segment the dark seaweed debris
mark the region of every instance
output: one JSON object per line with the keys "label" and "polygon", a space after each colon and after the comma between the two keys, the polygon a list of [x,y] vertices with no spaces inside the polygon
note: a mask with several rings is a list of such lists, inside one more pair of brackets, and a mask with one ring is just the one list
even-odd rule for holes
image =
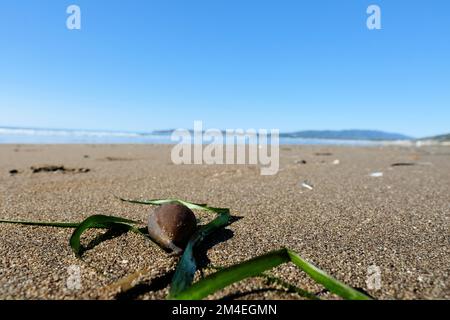
{"label": "dark seaweed debris", "polygon": [[393,167],[406,166],[413,166],[417,164],[413,163],[395,163],[390,165]]}
{"label": "dark seaweed debris", "polygon": [[65,168],[64,166],[60,166],[51,165],[47,166],[35,167],[31,167],[32,173],[49,172],[60,172],[67,173],[65,172],[80,173],[85,173],[90,172],[90,169],[86,168]]}
{"label": "dark seaweed debris", "polygon": [[317,156],[332,156],[333,154],[329,152],[318,152],[314,154]]}

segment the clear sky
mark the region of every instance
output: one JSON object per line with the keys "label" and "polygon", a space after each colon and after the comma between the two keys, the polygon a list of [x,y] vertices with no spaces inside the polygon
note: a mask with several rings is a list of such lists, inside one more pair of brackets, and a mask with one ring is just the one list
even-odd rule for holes
{"label": "clear sky", "polygon": [[[140,131],[175,128],[192,128],[194,120],[202,120],[206,128],[275,128],[285,131],[313,129],[377,129],[404,133],[418,137],[450,132],[450,0],[327,0],[132,0],[128,1],[100,0],[0,0],[0,126],[15,126]],[[368,30],[366,9],[371,4],[380,5],[382,12],[382,30]],[[71,3],[81,7],[81,30],[66,29],[67,8]]]}

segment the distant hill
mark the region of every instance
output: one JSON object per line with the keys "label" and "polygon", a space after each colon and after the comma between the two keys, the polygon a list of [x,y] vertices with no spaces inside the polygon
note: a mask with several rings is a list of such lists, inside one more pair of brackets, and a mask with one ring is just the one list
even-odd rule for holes
{"label": "distant hill", "polygon": [[326,130],[323,131],[319,130],[311,130],[309,131],[301,131],[289,133],[284,133],[280,134],[280,137],[291,138],[321,139],[344,140],[370,140],[383,141],[406,140],[412,140],[413,138],[402,134],[371,130],[342,130],[338,131]]}
{"label": "distant hill", "polygon": [[433,140],[442,142],[446,141],[450,141],[450,133],[448,134],[441,135],[430,137],[419,139],[419,141],[424,140]]}

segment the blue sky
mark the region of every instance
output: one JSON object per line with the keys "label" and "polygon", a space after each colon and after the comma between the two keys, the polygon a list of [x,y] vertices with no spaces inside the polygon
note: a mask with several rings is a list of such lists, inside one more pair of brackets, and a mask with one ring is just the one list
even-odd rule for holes
{"label": "blue sky", "polygon": [[[173,128],[192,128],[194,120],[202,120],[206,128],[277,128],[283,131],[314,129],[378,129],[418,136],[434,135],[450,131],[450,4],[447,0],[416,1],[314,0],[153,0],[107,1],[2,0],[0,4],[0,126],[15,126],[140,131]],[[378,4],[382,11],[382,30],[369,31],[366,26],[366,9],[371,4]],[[71,4],[79,4],[82,14],[82,30],[66,29],[66,8]]]}

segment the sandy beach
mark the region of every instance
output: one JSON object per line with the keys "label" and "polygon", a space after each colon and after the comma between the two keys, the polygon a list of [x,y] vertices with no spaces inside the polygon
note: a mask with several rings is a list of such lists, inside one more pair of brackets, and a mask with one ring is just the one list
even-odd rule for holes
{"label": "sandy beach", "polygon": [[[338,279],[354,287],[363,289],[377,299],[450,299],[450,234],[449,230],[450,202],[450,147],[431,147],[421,148],[393,147],[282,146],[280,152],[280,172],[274,176],[261,176],[257,166],[241,166],[173,165],[170,158],[170,145],[0,145],[0,219],[48,221],[80,221],[93,214],[117,215],[144,222],[151,207],[120,202],[113,195],[136,199],[177,198],[231,209],[232,215],[238,217],[227,229],[213,235],[199,251],[199,261],[217,266],[227,266],[282,247],[289,247]],[[83,243],[92,247],[80,260],[73,255],[68,240],[73,230],[0,224],[0,299],[164,299],[178,258],[170,256],[150,242],[132,233],[117,235],[96,243],[92,240],[106,231],[92,230],[83,235]],[[299,299],[298,295],[286,293],[262,280],[246,280],[209,297],[213,299]],[[292,265],[286,264],[273,270],[273,274],[325,298],[336,299]],[[142,269],[149,270],[127,294],[117,294],[110,286],[122,278]],[[381,272],[381,289],[368,290],[366,282],[370,266],[378,266]],[[67,287],[70,266],[78,266],[81,271],[81,288],[75,289]],[[66,171],[47,172],[39,169],[49,165],[64,166]],[[203,223],[209,218],[204,213],[198,216]],[[376,172],[383,172],[381,177],[370,176]],[[301,186],[305,180],[312,189]]]}

